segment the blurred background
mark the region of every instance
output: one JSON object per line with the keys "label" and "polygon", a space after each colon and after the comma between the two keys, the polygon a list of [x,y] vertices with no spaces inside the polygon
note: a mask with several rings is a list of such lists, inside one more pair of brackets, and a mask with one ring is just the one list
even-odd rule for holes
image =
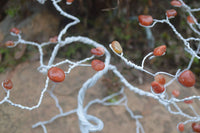
{"label": "blurred background", "polygon": [[[182,69],[186,68],[191,56],[184,51],[183,43],[172,31],[167,24],[156,24],[153,28],[149,29],[139,26],[137,16],[143,14],[150,15],[154,18],[159,19],[164,19],[166,10],[171,9],[177,10],[178,14],[176,17],[170,20],[177,29],[185,38],[193,36],[198,37],[189,27],[186,20],[187,15],[181,8],[177,8],[170,5],[170,1],[150,0],[75,0],[72,5],[66,5],[64,1],[60,3],[63,10],[79,18],[81,22],[75,26],[71,27],[65,36],[77,36],[79,35],[88,37],[104,45],[109,49],[108,44],[117,39],[121,44],[123,48],[125,57],[137,64],[140,64],[144,56],[150,52],[156,47],[163,44],[167,45],[167,55],[153,59],[144,64],[146,68],[153,71],[166,71],[173,74],[177,71],[178,68]],[[39,60],[39,56],[36,47],[24,45],[19,45],[15,48],[9,49],[5,47],[4,43],[9,40],[15,40],[16,38],[12,37],[9,32],[11,28],[16,27],[21,29],[23,39],[38,42],[43,42],[48,41],[50,37],[57,36],[59,32],[70,20],[60,15],[54,8],[49,0],[43,5],[39,4],[36,0],[1,0],[0,3],[0,72],[3,73],[7,70],[11,70],[19,63],[27,61],[35,61]],[[78,60],[90,55],[88,46],[83,45],[76,43],[76,45],[70,45],[61,49],[58,55],[59,58],[68,58]],[[136,83],[142,83],[149,79],[141,73],[137,71],[128,69],[123,63],[119,63],[119,58],[112,53],[112,64],[116,64],[121,71],[123,71],[130,80],[137,78]],[[196,75],[198,77],[196,87],[199,88],[200,64],[199,60],[195,59],[191,69]],[[193,0],[184,0],[192,8],[200,7],[200,2]],[[50,46],[44,50],[45,58],[49,57],[54,46]],[[200,13],[194,13],[196,19],[200,18]],[[191,42],[193,48],[197,47],[196,46],[195,42]]]}

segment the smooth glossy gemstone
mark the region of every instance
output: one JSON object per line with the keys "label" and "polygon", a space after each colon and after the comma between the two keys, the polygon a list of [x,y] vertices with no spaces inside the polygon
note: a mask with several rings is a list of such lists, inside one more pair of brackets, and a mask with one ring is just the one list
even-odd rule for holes
{"label": "smooth glossy gemstone", "polygon": [[57,67],[53,67],[48,70],[48,75],[49,79],[55,82],[60,82],[64,81],[65,77],[65,74],[63,70]]}
{"label": "smooth glossy gemstone", "polygon": [[13,85],[12,81],[9,79],[3,81],[3,86],[4,88],[9,90],[12,89]]}
{"label": "smooth glossy gemstone", "polygon": [[13,28],[9,31],[15,34],[19,34],[21,31],[17,28]]}
{"label": "smooth glossy gemstone", "polygon": [[181,132],[185,131],[184,130],[184,124],[182,123],[181,122],[178,126],[178,130]]}
{"label": "smooth glossy gemstone", "polygon": [[194,85],[196,81],[195,76],[192,71],[188,70],[184,70],[186,71],[182,72],[178,78],[178,80],[182,85],[186,87],[190,87],[194,86]]}
{"label": "smooth glossy gemstone", "polygon": [[103,47],[96,47],[98,48],[93,48],[92,47],[91,52],[93,55],[102,56],[105,52],[105,51]]}
{"label": "smooth glossy gemstone", "polygon": [[117,41],[113,41],[111,44],[112,49],[117,53],[120,54],[124,51],[123,50],[119,42]]}
{"label": "smooth glossy gemstone", "polygon": [[192,24],[196,23],[195,22],[192,16],[187,16],[187,22]]}
{"label": "smooth glossy gemstone", "polygon": [[167,10],[166,13],[168,18],[172,18],[176,16],[177,14],[176,10],[172,9],[171,10]]}
{"label": "smooth glossy gemstone", "polygon": [[57,43],[58,39],[58,36],[53,36],[55,37],[52,37],[48,40],[53,43]]}
{"label": "smooth glossy gemstone", "polygon": [[104,69],[105,65],[104,62],[103,62],[99,60],[96,59],[92,61],[91,64],[92,68],[96,71],[100,71]]}
{"label": "smooth glossy gemstone", "polygon": [[170,2],[171,5],[177,7],[181,7],[182,5],[182,3],[181,2],[177,0],[174,0]]}
{"label": "smooth glossy gemstone", "polygon": [[155,94],[156,93],[158,94],[164,92],[165,89],[163,85],[159,84],[157,81],[153,81],[151,84],[151,86]]}
{"label": "smooth glossy gemstone", "polygon": [[163,77],[165,76],[158,74],[160,75],[157,75],[154,77],[155,81],[156,81],[162,85],[164,85],[166,82],[165,78]]}
{"label": "smooth glossy gemstone", "polygon": [[6,47],[10,46],[14,46],[14,42],[12,41],[7,41],[5,44],[5,46],[8,46]]}
{"label": "smooth glossy gemstone", "polygon": [[180,91],[178,90],[174,90],[173,89],[172,94],[174,97],[178,97],[180,95]]}
{"label": "smooth glossy gemstone", "polygon": [[165,54],[166,50],[166,45],[162,45],[160,46],[155,48],[153,54],[156,56],[161,56]]}
{"label": "smooth glossy gemstone", "polygon": [[153,19],[152,16],[148,15],[140,15],[139,14],[138,19],[141,25],[146,26],[148,26],[152,24],[153,23]]}
{"label": "smooth glossy gemstone", "polygon": [[194,122],[193,124],[192,122],[192,128],[194,132],[200,133],[200,124],[198,124]]}

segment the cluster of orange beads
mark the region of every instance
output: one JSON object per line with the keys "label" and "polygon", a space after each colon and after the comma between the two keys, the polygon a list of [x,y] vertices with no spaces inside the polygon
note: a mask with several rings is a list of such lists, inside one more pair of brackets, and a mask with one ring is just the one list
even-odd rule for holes
{"label": "cluster of orange beads", "polygon": [[53,36],[55,37],[52,37],[48,40],[52,43],[57,43],[58,39],[58,36]]}
{"label": "cluster of orange beads", "polygon": [[5,46],[9,47],[10,46],[14,46],[14,42],[12,41],[7,41],[5,44]]}
{"label": "cluster of orange beads", "polygon": [[93,48],[91,49],[91,53],[94,55],[100,56],[104,55],[105,51],[103,47],[96,47],[98,48]]}
{"label": "cluster of orange beads", "polygon": [[177,14],[176,10],[174,9],[169,9],[171,10],[167,10],[166,13],[168,18],[172,18],[176,16]]}
{"label": "cluster of orange beads", "polygon": [[60,82],[64,81],[65,77],[65,74],[63,70],[57,67],[53,67],[48,70],[48,75],[49,79],[55,82]]}
{"label": "cluster of orange beads", "polygon": [[166,82],[165,78],[161,75],[156,75],[154,79],[156,80],[152,82],[151,85],[152,88],[154,92],[158,94],[164,92],[165,90],[164,85]]}
{"label": "cluster of orange beads", "polygon": [[153,52],[154,56],[161,56],[165,54],[166,50],[166,45],[162,45],[160,46],[155,48]]}
{"label": "cluster of orange beads", "polygon": [[3,82],[3,87],[8,90],[12,89],[13,85],[12,81],[9,79],[5,80]]}
{"label": "cluster of orange beads", "polygon": [[91,63],[92,68],[96,71],[100,71],[104,69],[105,65],[104,62],[100,61],[101,60],[94,59]]}
{"label": "cluster of orange beads", "polygon": [[192,123],[192,128],[194,132],[199,133],[200,133],[200,124],[194,123]]}
{"label": "cluster of orange beads", "polygon": [[123,50],[119,42],[117,41],[113,41],[111,44],[112,49],[117,53],[120,54],[124,51]]}
{"label": "cluster of orange beads", "polygon": [[149,26],[153,23],[153,19],[152,16],[148,15],[140,15],[139,14],[138,19],[141,25],[145,26]]}
{"label": "cluster of orange beads", "polygon": [[184,130],[184,124],[182,123],[181,122],[178,126],[178,130],[181,132],[185,131]]}
{"label": "cluster of orange beads", "polygon": [[170,2],[171,5],[177,7],[181,7],[182,5],[182,3],[181,2],[177,0],[174,0]]}
{"label": "cluster of orange beads", "polygon": [[187,22],[191,24],[194,24],[195,22],[192,16],[187,16]]}
{"label": "cluster of orange beads", "polygon": [[194,86],[194,85],[196,81],[195,76],[192,71],[188,70],[184,70],[186,71],[182,72],[178,78],[178,80],[182,85],[186,87],[190,87]]}
{"label": "cluster of orange beads", "polygon": [[15,34],[19,34],[21,31],[17,28],[13,28],[9,31]]}

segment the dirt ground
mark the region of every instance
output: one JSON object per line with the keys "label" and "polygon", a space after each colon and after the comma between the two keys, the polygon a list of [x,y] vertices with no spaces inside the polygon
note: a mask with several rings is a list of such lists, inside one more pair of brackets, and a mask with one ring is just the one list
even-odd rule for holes
{"label": "dirt ground", "polygon": [[[43,121],[48,120],[55,115],[59,113],[58,109],[56,108],[54,100],[50,96],[46,92],[44,98],[40,107],[31,111],[25,110],[12,106],[7,103],[3,103],[0,107],[0,133],[43,133],[42,127],[32,128],[32,125],[39,121]],[[142,124],[146,133],[174,133],[178,132],[176,129],[176,124],[182,120],[184,120],[182,117],[169,114],[163,106],[153,99],[146,97],[142,97],[132,92],[127,88],[125,88],[126,95],[128,96],[128,105],[135,114],[140,114],[144,116],[140,121]],[[38,102],[42,88],[44,87],[46,75],[42,75],[38,72],[36,70],[39,65],[39,62],[27,62],[17,66],[10,76],[14,83],[14,87],[11,92],[10,98],[14,103],[18,103],[27,106],[33,106]],[[88,113],[98,117],[104,122],[104,129],[98,133],[136,133],[136,125],[135,120],[132,119],[123,106],[104,106],[96,104],[91,106]],[[54,92],[58,98],[60,102],[60,104],[63,108],[64,112],[68,111],[77,107],[77,95],[80,88],[83,83],[90,77],[95,73],[90,67],[86,68],[76,68],[67,76],[66,80],[62,83],[57,84],[56,88]],[[57,119],[53,123],[46,125],[48,133],[80,133],[79,129],[78,120],[76,114],[72,114],[72,115]],[[85,103],[93,99],[98,98],[103,98],[107,90],[101,78],[95,86],[89,89],[85,97]],[[199,95],[195,88],[181,88],[183,93],[182,96],[187,94],[194,95]],[[138,86],[139,88],[147,90],[149,89],[149,83],[148,83]],[[9,75],[7,71],[7,74],[0,74],[0,81],[2,81]],[[191,132],[191,130],[189,123],[186,127],[185,132]],[[6,95],[2,89],[0,94],[1,100]],[[173,88],[180,88],[180,84],[173,84]],[[171,92],[172,88],[169,88],[168,92]],[[198,104],[197,106],[194,102],[194,107],[197,108]],[[186,108],[185,111],[189,111]],[[50,86],[52,85],[50,82]]]}

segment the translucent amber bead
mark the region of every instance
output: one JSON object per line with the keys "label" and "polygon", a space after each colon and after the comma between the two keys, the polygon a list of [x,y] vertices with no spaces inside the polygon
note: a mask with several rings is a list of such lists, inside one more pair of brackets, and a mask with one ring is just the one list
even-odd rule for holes
{"label": "translucent amber bead", "polygon": [[122,48],[119,42],[117,41],[113,41],[111,44],[112,49],[117,53],[120,54],[123,52]]}

